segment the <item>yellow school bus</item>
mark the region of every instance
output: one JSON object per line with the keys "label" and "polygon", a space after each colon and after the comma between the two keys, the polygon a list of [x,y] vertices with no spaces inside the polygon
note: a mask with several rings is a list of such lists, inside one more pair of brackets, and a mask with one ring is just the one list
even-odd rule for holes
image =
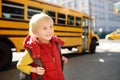
{"label": "yellow school bus", "polygon": [[4,68],[10,64],[12,60],[12,52],[14,51],[19,52],[24,50],[23,46],[23,42],[24,38],[28,35],[29,21],[32,15],[33,16],[35,14],[40,13],[42,12],[47,14],[52,17],[52,18],[54,21],[54,26],[55,34],[65,42],[65,44],[62,48],[62,52],[63,54],[65,49],[66,51],[66,49],[71,52],[76,52],[80,53],[85,52],[95,53],[96,45],[98,44],[98,40],[99,40],[98,36],[93,33],[92,32],[90,29],[90,16],[81,12],[76,11],[62,6],[47,2],[43,1],[33,0],[0,0],[0,70]]}

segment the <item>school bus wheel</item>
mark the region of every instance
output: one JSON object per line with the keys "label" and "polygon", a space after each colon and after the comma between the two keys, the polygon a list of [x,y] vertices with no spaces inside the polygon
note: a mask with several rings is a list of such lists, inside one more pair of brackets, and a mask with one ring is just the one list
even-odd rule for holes
{"label": "school bus wheel", "polygon": [[90,53],[93,53],[91,54],[95,53],[96,47],[96,39],[92,39],[90,47]]}
{"label": "school bus wheel", "polygon": [[11,63],[12,61],[12,52],[10,47],[7,43],[3,42],[0,42],[0,71],[3,70],[7,69]]}

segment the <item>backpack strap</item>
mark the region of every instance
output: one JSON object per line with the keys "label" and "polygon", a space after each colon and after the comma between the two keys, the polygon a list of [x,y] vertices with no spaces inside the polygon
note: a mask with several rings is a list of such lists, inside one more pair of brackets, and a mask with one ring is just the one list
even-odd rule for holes
{"label": "backpack strap", "polygon": [[[33,59],[34,62],[40,67],[42,67],[42,63],[40,59],[40,58],[31,58]],[[29,53],[31,57],[32,57],[32,52],[31,51],[27,49],[27,50]]]}
{"label": "backpack strap", "polygon": [[[42,67],[43,66],[41,61],[40,58],[32,58],[33,59],[33,63],[34,62],[40,67]],[[42,80],[42,76],[41,75],[37,75],[36,80]],[[32,57],[32,52],[31,51],[27,49],[27,50],[29,53],[31,57]]]}
{"label": "backpack strap", "polygon": [[60,53],[61,61],[62,71],[64,66],[63,64],[62,55],[61,48],[60,43],[59,45],[56,41],[56,44],[58,48]]}

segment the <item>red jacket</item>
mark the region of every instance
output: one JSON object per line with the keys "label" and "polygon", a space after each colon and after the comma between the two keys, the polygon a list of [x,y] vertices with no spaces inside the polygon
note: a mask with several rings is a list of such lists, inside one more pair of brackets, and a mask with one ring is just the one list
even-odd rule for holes
{"label": "red jacket", "polygon": [[[56,42],[61,45],[63,45],[63,42],[59,39],[56,37],[52,37],[51,41],[50,39],[51,45],[49,44],[44,43],[40,43],[34,38],[30,36],[27,36],[24,42],[24,46],[27,50],[28,49],[32,51],[32,58],[40,58],[41,61],[43,66],[45,69],[45,73],[42,77],[42,80],[64,80],[63,72],[62,71],[61,62],[60,53],[58,48],[56,44]],[[36,75],[34,72],[32,75],[32,80],[36,80],[35,77],[36,79]],[[37,66],[34,64],[33,62],[33,66]]]}

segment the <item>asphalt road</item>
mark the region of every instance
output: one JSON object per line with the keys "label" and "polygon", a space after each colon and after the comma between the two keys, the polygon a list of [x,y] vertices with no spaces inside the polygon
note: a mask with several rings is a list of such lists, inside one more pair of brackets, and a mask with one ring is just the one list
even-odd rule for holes
{"label": "asphalt road", "polygon": [[[119,77],[120,71],[120,41],[112,41],[100,40],[100,45],[101,46],[97,47],[97,53],[95,54],[86,54],[82,55],[78,54],[68,54],[64,56],[68,57],[68,63],[64,65],[64,70],[65,80],[120,80],[120,75]],[[0,80],[19,80],[19,72],[16,68],[16,62],[13,62],[11,66],[10,66],[8,70],[0,72]]]}
{"label": "asphalt road", "polygon": [[99,53],[91,55],[92,54],[82,55],[76,55],[69,57],[69,61],[68,64],[65,65],[64,70],[66,80],[120,80],[120,74],[119,76],[120,72],[120,53],[117,53],[113,52],[115,53],[111,52],[113,53],[107,52],[108,53],[103,52],[105,53]]}

